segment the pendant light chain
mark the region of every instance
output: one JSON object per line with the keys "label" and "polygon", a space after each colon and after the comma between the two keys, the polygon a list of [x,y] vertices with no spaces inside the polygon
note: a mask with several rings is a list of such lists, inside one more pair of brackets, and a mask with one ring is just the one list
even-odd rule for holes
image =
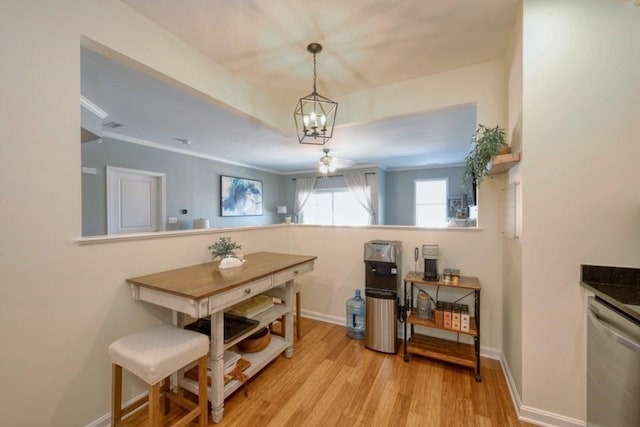
{"label": "pendant light chain", "polygon": [[316,54],[314,51],[313,56],[313,93],[316,94],[317,94],[316,82],[317,75],[316,60]]}

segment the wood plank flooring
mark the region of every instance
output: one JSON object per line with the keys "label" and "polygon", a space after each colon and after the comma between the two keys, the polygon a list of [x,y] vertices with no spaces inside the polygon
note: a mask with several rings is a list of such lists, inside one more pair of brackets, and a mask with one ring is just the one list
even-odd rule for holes
{"label": "wood plank flooring", "polygon": [[[403,361],[401,350],[397,355],[382,354],[365,348],[363,342],[346,337],[344,327],[302,318],[302,338],[295,342],[293,359],[280,356],[247,384],[248,398],[241,389],[225,401],[223,421],[217,426],[430,426],[531,426],[517,419],[499,361],[482,358],[482,383],[475,382],[474,370],[415,356],[407,363]],[[146,420],[145,412],[131,416],[127,425],[142,426]],[[179,408],[172,409],[166,424],[181,413]]]}

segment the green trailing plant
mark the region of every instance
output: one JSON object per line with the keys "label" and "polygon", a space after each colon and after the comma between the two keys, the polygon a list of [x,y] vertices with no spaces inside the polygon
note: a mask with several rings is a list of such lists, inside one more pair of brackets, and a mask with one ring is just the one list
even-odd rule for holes
{"label": "green trailing plant", "polygon": [[219,240],[208,247],[211,253],[211,258],[214,259],[218,258],[222,259],[229,256],[234,257],[236,256],[235,250],[243,248],[241,246],[232,241],[230,237],[220,237]]}
{"label": "green trailing plant", "polygon": [[493,129],[480,124],[469,142],[473,145],[471,150],[465,158],[465,171],[463,177],[463,181],[465,185],[474,184],[479,185],[485,176],[487,176],[489,171],[487,167],[491,159],[502,152],[508,152],[509,148],[507,144],[504,129],[496,125]]}

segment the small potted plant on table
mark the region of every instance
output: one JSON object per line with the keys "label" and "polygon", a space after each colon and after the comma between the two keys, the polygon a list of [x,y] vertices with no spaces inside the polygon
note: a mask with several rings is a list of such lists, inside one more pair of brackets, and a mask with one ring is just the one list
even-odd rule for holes
{"label": "small potted plant on table", "polygon": [[239,258],[235,251],[243,247],[232,241],[230,237],[220,237],[219,240],[208,247],[211,253],[211,258],[214,260],[220,257],[220,268],[225,268],[238,267],[242,266],[244,260]]}

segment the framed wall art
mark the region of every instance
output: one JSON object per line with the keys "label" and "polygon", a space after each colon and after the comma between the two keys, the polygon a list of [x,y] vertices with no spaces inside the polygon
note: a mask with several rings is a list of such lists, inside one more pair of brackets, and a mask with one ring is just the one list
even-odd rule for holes
{"label": "framed wall art", "polygon": [[258,216],[263,215],[263,185],[262,181],[236,177],[220,175],[220,209],[222,217],[241,216]]}
{"label": "framed wall art", "polygon": [[448,204],[447,209],[449,217],[456,217],[458,212],[466,210],[467,204],[467,199],[466,195],[454,195],[448,197]]}

